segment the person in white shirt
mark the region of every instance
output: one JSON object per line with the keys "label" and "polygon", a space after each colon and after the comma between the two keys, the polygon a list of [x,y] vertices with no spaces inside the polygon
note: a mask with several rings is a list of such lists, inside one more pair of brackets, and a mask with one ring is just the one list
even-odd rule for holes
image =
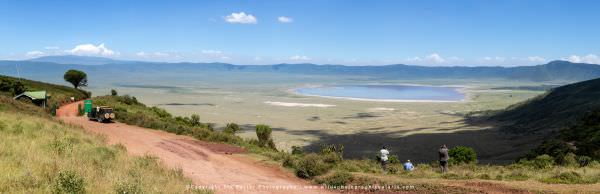
{"label": "person in white shirt", "polygon": [[387,171],[387,166],[389,151],[387,150],[385,146],[384,145],[380,151],[381,155],[380,157],[382,168],[384,175]]}

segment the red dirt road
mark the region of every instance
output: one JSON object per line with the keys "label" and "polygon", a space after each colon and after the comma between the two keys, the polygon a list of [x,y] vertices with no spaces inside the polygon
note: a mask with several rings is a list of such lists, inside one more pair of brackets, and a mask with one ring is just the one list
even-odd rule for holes
{"label": "red dirt road", "polygon": [[[122,143],[130,154],[139,155],[149,154],[160,158],[163,164],[170,168],[181,168],[185,176],[191,178],[195,186],[217,186],[216,193],[300,193],[304,194],[313,193],[330,193],[330,191],[317,189],[302,189],[308,186],[315,186],[306,181],[297,178],[292,174],[277,166],[263,164],[243,154],[243,149],[229,145],[200,141],[187,136],[181,136],[161,131],[118,123],[99,123],[91,121],[84,117],[77,117],[77,106],[79,102],[66,105],[57,110],[57,116],[64,122],[82,126],[86,131],[106,135],[109,144]],[[272,188],[276,187],[287,187],[292,186],[299,189],[285,190]],[[239,189],[232,189],[235,185]]]}

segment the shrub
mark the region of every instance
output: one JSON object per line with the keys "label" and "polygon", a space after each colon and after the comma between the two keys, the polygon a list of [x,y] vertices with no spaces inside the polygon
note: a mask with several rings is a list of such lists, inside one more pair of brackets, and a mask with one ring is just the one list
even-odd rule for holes
{"label": "shrub", "polygon": [[122,181],[118,181],[114,186],[115,193],[120,194],[139,194],[143,193],[142,188],[139,181],[126,181],[120,180]]}
{"label": "shrub", "polygon": [[396,155],[390,155],[388,158],[388,162],[391,164],[400,164],[401,162]]}
{"label": "shrub", "polygon": [[567,153],[563,158],[561,161],[563,166],[568,166],[572,167],[579,166],[576,155],[572,153]]}
{"label": "shrub", "polygon": [[551,168],[555,165],[554,158],[553,158],[550,156],[545,154],[543,155],[537,156],[536,158],[531,161],[532,162],[532,166],[538,169],[546,169]]}
{"label": "shrub", "polygon": [[301,177],[299,178],[309,179],[315,176],[317,176],[326,173],[330,167],[330,166],[323,162],[318,154],[311,153],[299,159],[297,166],[296,172],[296,176]]}
{"label": "shrub", "polygon": [[466,164],[472,163],[476,163],[477,161],[477,156],[475,151],[473,148],[462,146],[458,146],[451,149],[450,149],[448,153],[450,157],[450,161],[448,161],[452,164],[457,164],[468,163]]}
{"label": "shrub", "polygon": [[240,132],[240,127],[235,123],[228,123],[223,131],[225,133],[230,134],[234,134],[238,132],[239,130]]}
{"label": "shrub", "polygon": [[200,116],[196,114],[192,114],[190,118],[191,122],[191,125],[194,126],[199,126],[201,124],[200,120]]}
{"label": "shrub", "polygon": [[269,147],[275,149],[275,146],[271,136],[272,129],[269,126],[260,124],[256,126],[256,132],[259,143],[259,146],[264,147],[268,146]]}
{"label": "shrub", "polygon": [[337,171],[331,175],[317,180],[317,183],[321,184],[325,184],[329,186],[344,186],[353,181],[354,177],[350,173],[342,171]]}
{"label": "shrub", "polygon": [[85,182],[83,178],[78,174],[74,171],[61,171],[55,179],[55,185],[54,183],[53,193],[63,193],[76,194],[85,193]]}
{"label": "shrub", "polygon": [[292,150],[291,154],[294,155],[300,155],[304,154],[304,152],[301,147],[297,146],[292,146]]}
{"label": "shrub", "polygon": [[559,174],[542,180],[542,182],[548,183],[561,184],[575,184],[588,183],[592,183],[595,181],[587,181],[582,178],[582,176],[575,172],[564,172]]}
{"label": "shrub", "polygon": [[584,167],[589,165],[592,161],[592,158],[588,156],[579,156],[578,158],[577,156],[577,161],[580,167]]}
{"label": "shrub", "polygon": [[118,92],[114,89],[111,89],[111,95],[114,96],[118,96]]}
{"label": "shrub", "polygon": [[11,89],[11,93],[14,95],[18,95],[26,91],[27,90],[23,83],[22,83],[19,81],[15,82],[14,82]]}

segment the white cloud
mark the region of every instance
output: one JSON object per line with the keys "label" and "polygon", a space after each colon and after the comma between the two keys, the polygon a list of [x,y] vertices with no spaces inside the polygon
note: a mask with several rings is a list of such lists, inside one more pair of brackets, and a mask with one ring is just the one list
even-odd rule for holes
{"label": "white cloud", "polygon": [[506,60],[506,58],[502,57],[497,57],[499,56],[493,57],[489,57],[489,56],[487,57],[483,57],[482,60],[487,61],[498,62],[502,62]]}
{"label": "white cloud", "polygon": [[422,57],[417,56],[410,58],[405,59],[406,62],[413,63],[424,63],[422,64],[429,63],[429,64],[432,63],[439,64],[453,62],[460,61],[463,59],[459,59],[461,58],[455,56],[449,57],[447,59],[443,57],[437,53],[433,53],[426,56]]}
{"label": "white cloud", "polygon": [[45,46],[47,47],[43,47],[47,50],[56,50],[60,48],[61,47],[53,46]]}
{"label": "white cloud", "polygon": [[38,51],[30,51],[26,53],[26,57],[38,57],[46,55],[44,52]]}
{"label": "white cloud", "polygon": [[281,23],[291,23],[293,22],[293,18],[288,17],[284,16],[280,16],[279,18],[278,16],[278,21]]}
{"label": "white cloud", "polygon": [[240,12],[238,13],[231,13],[230,15],[226,16],[225,17],[225,21],[229,23],[252,24],[256,24],[257,23],[257,19],[252,15],[251,14],[247,14],[244,12]]}
{"label": "white cloud", "polygon": [[530,56],[526,58],[528,59],[527,60],[531,61],[532,62],[545,62],[546,60],[545,58],[538,56]]}
{"label": "white cloud", "polygon": [[446,62],[446,60],[440,56],[440,55],[436,53],[433,53],[425,57],[426,60],[436,63],[442,63]]}
{"label": "white cloud", "polygon": [[109,49],[103,44],[96,45],[90,44],[81,44],[70,50],[66,50],[67,53],[69,53],[77,55],[94,55],[109,56],[118,55],[118,53],[114,52],[115,51]]}
{"label": "white cloud", "polygon": [[596,55],[592,54],[589,54],[585,56],[571,55],[572,56],[562,58],[562,60],[571,61],[569,62],[578,63],[587,63],[596,64],[600,64],[600,57]]}
{"label": "white cloud", "polygon": [[296,56],[292,56],[291,55],[290,60],[299,61],[311,60],[312,59],[306,56],[294,55]]}

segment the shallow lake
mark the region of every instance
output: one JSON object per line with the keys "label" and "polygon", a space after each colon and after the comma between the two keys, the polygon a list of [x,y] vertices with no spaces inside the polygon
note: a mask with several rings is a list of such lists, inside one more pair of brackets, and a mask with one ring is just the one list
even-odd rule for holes
{"label": "shallow lake", "polygon": [[366,100],[406,101],[461,101],[465,99],[465,94],[459,91],[457,87],[418,86],[408,85],[339,85],[335,86],[311,87],[300,88],[296,89],[295,92],[302,95],[329,97]]}

